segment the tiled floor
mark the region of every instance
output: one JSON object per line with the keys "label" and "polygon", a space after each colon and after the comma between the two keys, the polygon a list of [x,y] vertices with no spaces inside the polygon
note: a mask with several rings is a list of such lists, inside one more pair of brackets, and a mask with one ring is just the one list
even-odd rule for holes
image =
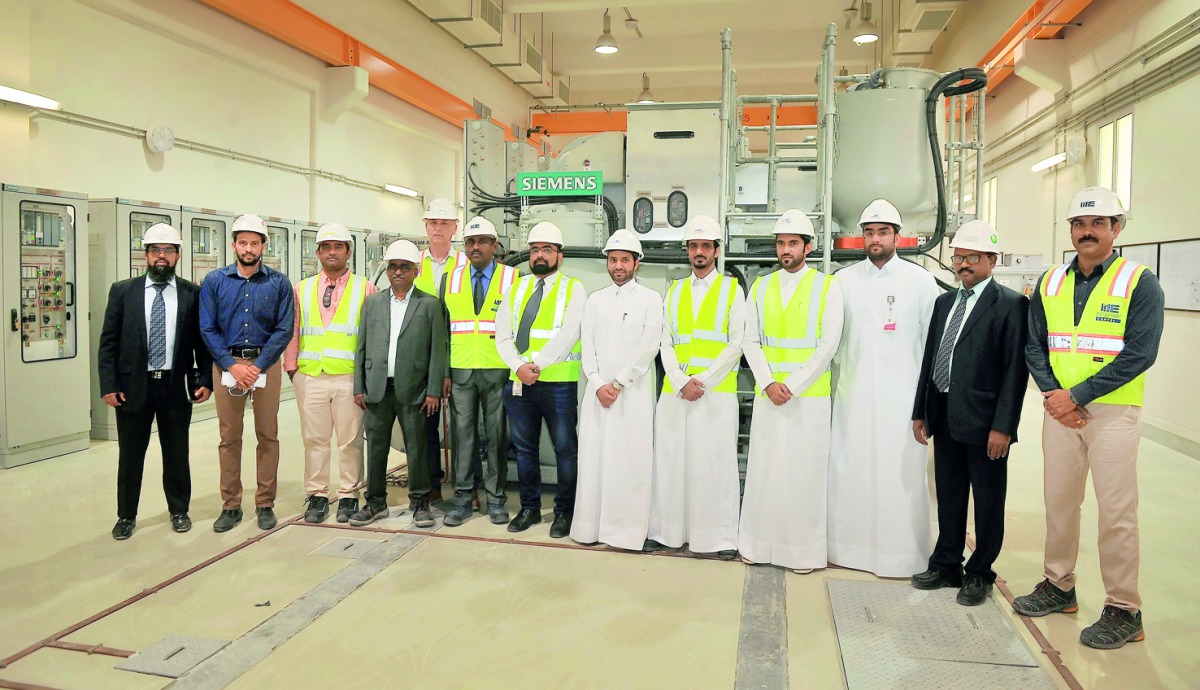
{"label": "tiled floor", "polygon": [[[518,537],[478,516],[460,528],[441,528],[290,638],[232,684],[239,688],[294,688],[339,683],[389,688],[399,683],[450,688],[481,684],[543,688],[731,688],[735,683],[745,564],[574,547],[569,540],[549,540],[547,522]],[[147,468],[138,530],[129,542],[112,541],[116,443],[97,442],[87,451],[1,472],[0,537],[0,657],[6,657],[137,595],[143,598],[62,637],[65,642],[121,650],[138,650],[171,633],[235,640],[346,567],[350,560],[309,555],[334,537],[388,538],[388,534],[288,524],[260,540],[252,517],[225,535],[210,531],[219,509],[214,420],[193,425],[193,531],[181,536],[170,531],[153,450]],[[1144,441],[1139,459],[1146,641],[1112,653],[1088,650],[1077,643],[1079,630],[1096,618],[1104,597],[1095,553],[1095,502],[1086,502],[1080,564],[1080,613],[1035,621],[1074,677],[1087,688],[1193,688],[1200,673],[1200,602],[1191,593],[1200,545],[1192,536],[1200,519],[1200,506],[1189,489],[1200,484],[1200,462]],[[841,688],[841,665],[824,578],[875,579],[865,574],[830,568],[810,575],[785,574],[789,683],[792,688]],[[1026,593],[1041,577],[1042,525],[1040,419],[1028,413],[1011,461],[1006,545],[996,569],[1015,593]],[[163,688],[171,679],[113,670],[120,657],[44,647],[0,670],[0,680],[63,688]],[[280,517],[292,516],[302,509],[301,451],[295,407],[285,402],[281,415]],[[1011,619],[1058,687],[1068,687],[1021,620]],[[238,550],[151,594],[144,591],[240,545]],[[389,531],[408,528],[408,514],[380,526]],[[408,501],[397,488],[390,503],[404,506]],[[1040,410],[1032,395],[1026,409]]]}

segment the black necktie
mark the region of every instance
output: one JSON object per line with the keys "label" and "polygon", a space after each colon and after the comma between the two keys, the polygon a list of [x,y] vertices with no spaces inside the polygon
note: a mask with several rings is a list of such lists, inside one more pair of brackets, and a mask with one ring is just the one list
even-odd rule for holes
{"label": "black necktie", "polygon": [[476,271],[474,278],[473,291],[474,311],[477,316],[480,313],[484,302],[485,292],[483,285],[483,279],[484,275],[482,271]]}
{"label": "black necktie", "polygon": [[958,302],[947,326],[936,355],[933,376],[933,380],[939,391],[944,392],[948,390],[950,379],[950,359],[965,313],[968,300],[974,293],[973,288],[961,292],[962,297]]}
{"label": "black necktie", "polygon": [[515,341],[517,351],[522,354],[529,349],[529,338],[532,325],[537,315],[543,295],[544,279],[538,279],[536,287],[523,311]]}

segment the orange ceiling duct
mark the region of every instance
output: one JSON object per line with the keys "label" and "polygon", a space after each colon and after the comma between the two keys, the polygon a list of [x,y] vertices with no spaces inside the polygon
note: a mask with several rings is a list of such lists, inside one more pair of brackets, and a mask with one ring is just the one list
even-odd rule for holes
{"label": "orange ceiling duct", "polygon": [[1049,39],[1058,37],[1066,24],[1072,21],[1087,7],[1091,4],[1093,0],[1036,0],[1026,11],[985,55],[978,65],[988,71],[988,90],[993,90],[1012,73],[1014,65],[1014,52],[1017,46],[1025,40]]}

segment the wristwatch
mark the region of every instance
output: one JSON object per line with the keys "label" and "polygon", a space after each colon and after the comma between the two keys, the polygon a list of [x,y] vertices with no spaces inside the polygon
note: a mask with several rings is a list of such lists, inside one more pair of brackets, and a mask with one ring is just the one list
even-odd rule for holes
{"label": "wristwatch", "polygon": [[610,383],[615,389],[619,391],[623,389],[624,387],[618,380],[614,380]]}
{"label": "wristwatch", "polygon": [[1075,398],[1072,392],[1068,391],[1069,397],[1071,403],[1077,406],[1079,406],[1078,402]]}

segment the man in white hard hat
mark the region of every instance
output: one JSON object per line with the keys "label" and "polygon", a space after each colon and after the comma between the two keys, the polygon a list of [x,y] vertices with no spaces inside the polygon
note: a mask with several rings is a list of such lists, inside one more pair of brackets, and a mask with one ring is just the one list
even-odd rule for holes
{"label": "man in white hard hat", "polygon": [[740,483],[737,450],[738,425],[737,382],[745,323],[745,297],[737,279],[722,275],[717,267],[722,233],[718,220],[708,216],[696,216],[684,227],[684,239],[692,275],[673,282],[667,292],[662,332],[659,343],[665,376],[655,415],[654,474],[649,533],[649,540],[674,549],[687,544],[693,553],[717,553],[726,560],[736,557],[740,503]]}
{"label": "man in white hard hat", "polygon": [[896,253],[903,224],[899,211],[887,200],[877,199],[867,206],[859,219],[867,258],[836,273],[844,295],[845,321],[842,344],[834,362],[836,383],[833,401],[829,504],[829,561],[835,565],[872,572],[882,577],[908,577],[924,568],[931,553],[930,510],[927,483],[927,449],[913,438],[911,412],[934,303],[939,291],[931,273],[903,259]]}
{"label": "man in white hard hat", "polygon": [[578,482],[570,538],[586,544],[601,542],[620,549],[641,550],[647,539],[653,470],[653,419],[656,384],[653,370],[662,330],[663,304],[659,293],[636,282],[636,274],[644,255],[638,237],[626,228],[611,234],[604,248],[611,285],[589,295],[581,324],[582,370],[587,382],[580,409]]}
{"label": "man in white hard hat", "polygon": [[[450,326],[450,373],[452,384],[450,400],[453,428],[454,487],[453,506],[443,519],[447,527],[458,526],[470,518],[477,485],[481,485],[486,498],[487,515],[493,524],[506,524],[510,517],[506,507],[508,437],[503,402],[503,390],[510,373],[496,346],[496,314],[503,299],[511,290],[519,275],[519,270],[493,260],[499,239],[494,226],[487,218],[475,217],[467,223],[464,232],[464,245],[468,259],[443,275],[439,294],[448,311]],[[478,448],[482,440],[485,447],[486,467],[480,464],[477,472]],[[483,429],[483,439],[478,434],[480,423]]]}
{"label": "man in white hard hat", "polygon": [[829,368],[842,337],[843,315],[842,294],[837,280],[806,265],[806,257],[813,249],[814,227],[807,213],[789,208],[775,223],[776,250],[781,269],[756,279],[747,300],[743,350],[756,383],[745,486],[737,548],[746,562],[770,563],[804,573],[827,566],[826,491],[829,461],[831,373]]}
{"label": "man in white hard hat", "polygon": [[174,274],[182,243],[178,229],[162,222],[146,229],[142,241],[147,267],[147,274],[112,284],[96,356],[102,399],[115,410],[119,449],[117,480],[117,521],[112,530],[113,539],[127,540],[135,529],[145,457],[155,420],[163,464],[163,486],[173,531],[188,532],[192,524],[188,514],[190,501],[189,432],[193,404],[207,401],[212,389],[212,361],[201,339],[199,328],[198,286]]}
{"label": "man in white hard hat", "polygon": [[[455,271],[457,267],[469,263],[466,255],[452,246],[451,241],[458,228],[458,212],[453,202],[445,198],[436,198],[427,205],[423,215],[425,232],[430,244],[421,253],[418,276],[415,281],[415,287],[429,295],[437,296],[444,276]],[[427,418],[427,431],[430,477],[432,485],[431,500],[434,504],[443,500],[441,484],[445,476],[441,463],[442,446],[440,421],[443,415],[439,414]],[[443,398],[451,395],[451,380],[448,373],[443,383]]]}
{"label": "man in white hard hat", "polygon": [[1034,616],[1078,611],[1075,570],[1080,532],[1080,511],[1090,470],[1098,507],[1098,548],[1106,598],[1099,620],[1082,631],[1079,641],[1092,648],[1113,649],[1144,638],[1138,585],[1140,554],[1138,527],[1137,456],[1146,371],[1156,360],[1164,323],[1164,294],[1155,275],[1147,267],[1119,256],[1113,250],[1113,242],[1124,229],[1125,211],[1117,195],[1105,188],[1089,187],[1076,194],[1069,207],[1070,239],[1079,255],[1068,264],[1057,266],[1042,276],[1031,301],[1026,362],[1044,398],[1043,444],[1045,475],[1046,533],[1044,580],[1028,595],[1015,598],[1012,606],[1019,614]]}
{"label": "man in white hard hat", "polygon": [[316,256],[323,270],[295,285],[295,333],[284,355],[284,368],[294,385],[305,451],[306,523],[322,523],[328,515],[331,461],[331,436],[337,435],[339,479],[336,521],[344,523],[358,510],[358,495],[363,486],[363,411],[354,402],[354,360],[364,299],[378,290],[366,278],[354,275],[348,266],[353,250],[353,239],[349,230],[341,223],[326,223],[318,229],[316,237]]}
{"label": "man in white hard hat", "polygon": [[[1015,441],[1028,378],[1024,357],[1027,329],[1028,298],[992,280],[992,272],[1000,253],[997,232],[983,220],[972,220],[960,226],[951,242],[953,268],[963,287],[938,296],[926,341],[912,416],[914,440],[923,445],[934,438],[934,470],[939,534],[926,570],[911,577],[911,584],[919,590],[958,587],[957,602],[968,607],[985,603],[997,576],[992,567],[1000,552],[1003,539],[1009,445]],[[969,497],[974,501],[975,546],[971,557],[963,568]]]}
{"label": "man in white hard hat", "polygon": [[221,470],[220,485],[223,507],[212,529],[225,533],[242,520],[241,500],[242,496],[241,465],[244,412],[247,399],[253,397],[254,426],[257,440],[255,505],[258,528],[266,531],[277,526],[273,508],[276,496],[279,458],[278,413],[282,371],[279,361],[293,334],[294,322],[292,286],[286,275],[263,264],[262,257],[270,234],[263,220],[258,215],[246,214],[234,219],[230,233],[235,262],[207,275],[201,287],[200,330],[214,361],[215,401],[221,440],[218,451]]}
{"label": "man in white hard hat", "polygon": [[348,519],[352,526],[363,526],[388,516],[386,476],[393,426],[398,419],[403,434],[409,472],[409,497],[416,527],[432,527],[435,523],[431,508],[425,419],[438,413],[448,353],[446,320],[443,306],[436,297],[414,288],[421,252],[409,240],[397,240],[388,247],[383,258],[391,289],[366,298],[357,342],[354,375],[355,402],[366,411],[367,466],[368,484],[364,505]]}
{"label": "man in white hard hat", "polygon": [[539,462],[541,428],[544,420],[554,448],[557,468],[557,488],[550,537],[561,538],[569,534],[575,505],[578,447],[577,431],[578,409],[578,384],[581,368],[580,324],[588,294],[580,281],[561,274],[563,237],[558,227],[546,221],[533,225],[527,237],[531,275],[523,276],[502,300],[496,315],[496,344],[501,357],[512,372],[504,392],[504,403],[510,426],[510,436],[517,455],[521,510],[506,528],[511,532],[522,532],[541,521],[541,474]]}

